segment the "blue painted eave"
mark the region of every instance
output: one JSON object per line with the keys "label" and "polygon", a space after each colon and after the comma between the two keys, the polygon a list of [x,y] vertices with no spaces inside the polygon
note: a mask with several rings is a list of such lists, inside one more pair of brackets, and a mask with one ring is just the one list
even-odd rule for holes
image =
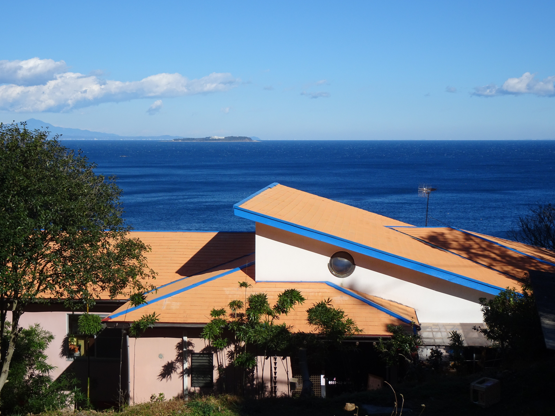
{"label": "blue painted eave", "polygon": [[503,288],[473,279],[466,276],[441,269],[371,247],[316,230],[305,227],[276,218],[268,216],[242,208],[239,203],[234,206],[234,215],[280,229],[320,241],[362,254],[373,258],[391,263],[412,270],[426,274],[469,288],[492,295],[496,295],[505,288]]}

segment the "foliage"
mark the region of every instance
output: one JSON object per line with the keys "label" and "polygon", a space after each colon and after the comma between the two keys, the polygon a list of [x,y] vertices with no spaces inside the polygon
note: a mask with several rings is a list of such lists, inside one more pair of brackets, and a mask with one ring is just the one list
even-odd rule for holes
{"label": "foliage", "polygon": [[159,402],[163,402],[165,401],[165,397],[164,393],[158,393],[158,395],[154,394],[153,393],[150,397],[150,402],[152,403]]}
{"label": "foliage", "polygon": [[218,416],[233,415],[238,413],[228,410],[227,407],[230,407],[228,402],[227,404],[225,400],[219,400],[213,397],[200,397],[192,400],[186,405],[190,410],[190,416]]}
{"label": "foliage", "polygon": [[252,369],[256,364],[256,354],[267,356],[298,354],[299,362],[303,376],[303,392],[310,389],[310,381],[308,380],[307,351],[310,350],[311,356],[325,356],[321,353],[332,344],[337,348],[342,340],[361,331],[352,320],[348,318],[342,310],[333,307],[329,299],[314,304],[308,311],[307,322],[316,327],[317,333],[298,333],[292,334],[286,324],[278,322],[282,315],[286,315],[297,305],[302,304],[305,299],[297,289],[289,289],[279,294],[276,302],[273,306],[269,303],[267,293],[258,293],[247,296],[248,283],[239,281],[239,287],[245,289],[245,301],[233,300],[228,304],[228,308],[216,309],[211,310],[211,320],[204,328],[201,335],[217,351],[218,368],[223,370],[225,358],[221,353],[230,346],[230,353],[226,356],[231,364],[245,370]]}
{"label": "foliage", "polygon": [[[256,359],[253,353],[247,350],[247,346],[252,345],[261,349],[268,355],[275,355],[283,352],[288,347],[289,331],[285,324],[278,324],[274,322],[282,315],[286,315],[298,304],[302,304],[305,299],[298,290],[290,289],[279,294],[275,305],[271,306],[265,293],[250,294],[245,302],[238,300],[232,300],[228,305],[230,312],[229,316],[226,320],[227,312],[225,308],[219,309],[212,309],[211,314],[212,320],[204,327],[201,336],[209,342],[219,352],[229,346],[233,346],[234,353],[230,362],[238,367],[245,369],[253,368],[256,364]],[[251,286],[246,282],[239,282],[239,287],[247,289]],[[224,337],[227,331],[231,333],[232,339]],[[218,357],[219,366],[223,360]]]}
{"label": "foliage", "polygon": [[534,207],[530,208],[530,212],[527,216],[519,217],[517,224],[518,228],[509,232],[509,237],[517,241],[548,249],[555,252],[555,205],[551,204],[539,204]]}
{"label": "foliage", "polygon": [[159,319],[159,317],[154,311],[153,313],[144,315],[138,320],[132,323],[129,330],[130,335],[134,337],[138,337],[144,333],[148,328],[152,328]]}
{"label": "foliage", "polygon": [[486,327],[475,327],[474,329],[482,333],[489,340],[496,344],[504,351],[510,351],[517,354],[532,354],[541,350],[545,347],[540,320],[537,311],[534,296],[526,283],[519,294],[515,289],[508,288],[489,300],[484,298],[480,298],[484,320]]}
{"label": "foliage", "polygon": [[[52,334],[36,324],[26,329],[21,329],[9,372],[9,381],[1,393],[2,413],[7,414],[19,413],[23,414],[32,413],[36,414],[48,410],[62,409],[72,405],[83,398],[77,387],[77,381],[64,376],[60,377],[54,382],[48,374],[55,368],[47,363],[47,358],[45,351],[54,338]],[[5,343],[8,335],[3,338]]]}
{"label": "foliage", "polygon": [[382,359],[387,365],[392,366],[398,364],[401,359],[412,364],[414,360],[413,354],[417,353],[419,347],[422,343],[421,337],[417,334],[407,332],[406,328],[401,325],[394,325],[390,324],[386,326],[388,331],[392,334],[391,338],[385,341],[381,338],[374,345],[379,352]]}
{"label": "foliage", "polygon": [[101,295],[113,297],[121,293],[145,292],[145,280],[154,277],[154,272],[147,268],[144,252],[149,249],[140,240],[128,238],[129,227],[124,223],[119,197],[121,192],[113,180],[94,173],[94,166],[82,154],[64,148],[56,138],[48,139],[49,131],[27,130],[25,123],[4,125],[0,123],[0,198],[3,206],[0,210],[0,245],[0,335],[5,334],[7,321],[11,324],[10,338],[4,343],[1,353],[0,392],[5,383],[19,332],[19,320],[27,303],[45,302],[49,299],[62,300],[69,307],[92,305]]}
{"label": "foliage", "polygon": [[98,315],[86,313],[79,316],[78,321],[78,328],[79,334],[89,336],[93,336],[99,333],[103,328],[102,322],[102,318]]}
{"label": "foliage", "polygon": [[332,342],[339,343],[347,337],[360,333],[362,330],[356,326],[354,321],[346,316],[343,310],[336,308],[331,305],[331,299],[327,299],[314,304],[311,308],[307,310],[308,316],[308,322],[319,330],[319,332]]}
{"label": "foliage", "polygon": [[448,337],[450,341],[448,346],[449,350],[449,355],[450,359],[453,363],[454,367],[458,370],[462,369],[464,365],[464,343],[462,335],[458,331],[454,330],[450,332]]}
{"label": "foliage", "polygon": [[429,356],[427,360],[427,361],[430,366],[435,372],[439,372],[442,370],[443,364],[443,352],[439,347],[435,347],[430,350],[430,352]]}

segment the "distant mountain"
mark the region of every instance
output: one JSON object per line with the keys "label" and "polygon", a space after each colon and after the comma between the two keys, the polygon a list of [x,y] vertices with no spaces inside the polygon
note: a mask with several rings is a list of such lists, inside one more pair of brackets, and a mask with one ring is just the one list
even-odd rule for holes
{"label": "distant mountain", "polygon": [[53,135],[60,134],[62,139],[82,139],[115,140],[172,140],[180,136],[161,135],[163,136],[121,136],[116,134],[97,132],[87,130],[68,128],[58,127],[37,119],[30,119],[26,121],[28,129],[42,129],[47,128]]}
{"label": "distant mountain", "polygon": [[172,136],[168,135],[156,136],[121,136],[116,134],[97,132],[79,129],[58,127],[43,121],[35,119],[30,119],[26,121],[28,128],[32,130],[39,129],[43,129],[47,128],[53,135],[60,134],[62,139],[101,140],[147,140],[176,141],[215,141],[220,139],[223,141],[259,141],[260,139],[254,136],[249,137],[241,136],[229,136],[224,138],[215,136],[198,139],[194,139],[182,138],[182,136]]}

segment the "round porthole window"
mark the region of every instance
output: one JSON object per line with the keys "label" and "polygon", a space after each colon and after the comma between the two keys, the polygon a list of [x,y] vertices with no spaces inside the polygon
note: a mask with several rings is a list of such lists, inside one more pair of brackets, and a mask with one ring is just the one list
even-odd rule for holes
{"label": "round porthole window", "polygon": [[328,267],[330,271],[334,276],[342,278],[346,277],[352,274],[356,267],[353,258],[349,253],[341,251],[336,253],[331,257],[329,262]]}

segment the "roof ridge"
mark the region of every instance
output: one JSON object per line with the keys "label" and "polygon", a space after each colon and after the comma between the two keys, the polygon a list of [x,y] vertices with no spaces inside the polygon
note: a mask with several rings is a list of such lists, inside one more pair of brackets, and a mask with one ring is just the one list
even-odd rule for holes
{"label": "roof ridge", "polygon": [[[113,314],[103,319],[103,321],[108,321],[133,311],[140,309],[144,307],[168,298],[180,293],[187,291],[220,278],[244,269],[253,265],[256,262],[253,261],[226,271],[198,282],[173,291],[163,295],[156,297],[151,300],[141,304],[121,311]],[[199,276],[199,274],[194,276]],[[243,257],[237,258],[239,259]]]}
{"label": "roof ridge", "polygon": [[253,255],[256,253],[252,252],[247,254],[217,265],[196,273],[189,276],[185,276],[157,287],[156,288],[151,290],[144,293],[145,294],[151,293],[160,289],[176,283],[186,279],[210,272],[212,270],[225,265],[236,261],[242,258],[248,257]]}

